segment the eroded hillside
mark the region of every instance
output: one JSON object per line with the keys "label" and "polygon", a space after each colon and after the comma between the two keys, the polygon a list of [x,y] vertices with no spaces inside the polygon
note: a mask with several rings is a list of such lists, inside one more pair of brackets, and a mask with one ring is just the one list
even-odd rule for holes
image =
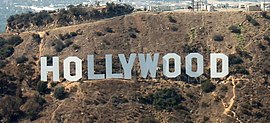
{"label": "eroded hillside", "polygon": [[[177,12],[156,14],[152,13],[139,12],[133,14],[102,20],[95,22],[46,30],[42,32],[23,32],[19,36],[24,40],[14,47],[14,54],[4,57],[6,65],[1,68],[4,77],[10,79],[3,79],[18,88],[16,92],[4,91],[0,100],[8,102],[15,98],[19,101],[12,103],[1,103],[1,117],[4,122],[12,121],[11,117],[16,117],[17,121],[26,122],[140,122],[211,122],[269,122],[269,81],[269,64],[270,40],[269,19],[270,13],[219,12],[185,13]],[[132,80],[87,80],[86,58],[88,54],[94,54],[96,58],[96,73],[105,73],[104,60],[105,54],[113,54],[115,59],[114,66],[114,71],[121,72],[120,64],[117,58],[117,54],[144,53],[158,53],[162,56],[168,53],[176,53],[182,56],[182,64],[186,55],[193,52],[198,52],[204,56],[205,68],[204,75],[196,79],[186,76],[183,63],[181,76],[174,79],[168,79],[162,76],[162,73],[158,73],[158,79],[140,79],[139,65],[137,60],[134,68]],[[77,56],[84,60],[84,78],[78,82],[68,82],[61,77],[61,82],[39,82],[40,71],[39,62],[41,56],[59,56],[61,63],[67,56]],[[230,73],[227,77],[220,79],[209,79],[209,54],[219,52],[229,55],[230,61]],[[5,34],[1,36],[8,41],[9,34]],[[163,62],[160,57],[160,68]],[[2,86],[9,89],[10,86]],[[62,71],[62,62],[60,67]],[[14,114],[23,114],[18,116]]]}

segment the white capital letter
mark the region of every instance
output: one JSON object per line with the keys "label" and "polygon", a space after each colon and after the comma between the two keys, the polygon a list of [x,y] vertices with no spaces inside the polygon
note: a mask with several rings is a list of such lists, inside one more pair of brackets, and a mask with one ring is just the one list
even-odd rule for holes
{"label": "white capital letter", "polygon": [[[77,57],[69,57],[65,59],[64,62],[64,78],[68,80],[69,81],[77,81],[82,78],[82,60]],[[70,75],[70,63],[73,62],[75,63],[75,75],[73,76]]]}
{"label": "white capital letter", "polygon": [[47,57],[41,57],[41,81],[47,81],[47,76],[49,71],[53,72],[53,81],[60,81],[59,78],[59,57],[53,57],[53,61],[52,66],[47,66]]}
{"label": "white capital letter", "polygon": [[[203,60],[203,56],[201,54],[197,53],[190,53],[190,54],[186,56],[186,66],[185,64],[186,70],[186,74],[190,76],[191,77],[198,77],[202,75],[203,73],[204,68],[203,63],[204,65]],[[196,58],[197,62],[197,71],[195,72],[192,71],[192,59],[195,58]]]}
{"label": "white capital letter", "polygon": [[93,55],[89,55],[87,56],[88,62],[88,79],[105,79],[105,75],[103,74],[93,74],[95,73],[94,68],[94,56]]}
{"label": "white capital letter", "polygon": [[136,54],[132,53],[134,54],[131,54],[129,59],[128,62],[127,62],[124,54],[120,54],[118,55],[124,71],[124,78],[127,79],[131,79],[131,72],[136,56]]}
{"label": "white capital letter", "polygon": [[140,64],[141,70],[141,74],[142,78],[146,78],[149,71],[150,71],[150,76],[153,78],[157,77],[156,76],[157,67],[158,63],[159,55],[160,54],[156,53],[154,55],[154,59],[153,61],[150,54],[147,54],[146,60],[145,61],[145,56],[144,54],[140,54],[138,55],[139,57]]}
{"label": "white capital letter", "polygon": [[112,55],[110,54],[105,56],[107,57],[105,58],[106,60],[106,78],[123,78],[123,74],[119,73],[117,74],[113,74],[112,71]]}
{"label": "white capital letter", "polygon": [[[166,54],[163,58],[163,73],[166,77],[170,78],[174,78],[181,74],[181,57],[178,55],[174,53],[170,53]],[[170,66],[169,61],[171,59],[175,60],[174,61],[174,72],[170,72],[170,68],[169,64]]]}
{"label": "white capital letter", "polygon": [[[210,54],[210,61],[211,73],[210,71],[211,75],[211,78],[220,78],[224,77],[229,74],[229,65],[228,56],[225,55],[221,53],[214,53]],[[222,72],[218,72],[217,69],[217,59],[222,59]]]}

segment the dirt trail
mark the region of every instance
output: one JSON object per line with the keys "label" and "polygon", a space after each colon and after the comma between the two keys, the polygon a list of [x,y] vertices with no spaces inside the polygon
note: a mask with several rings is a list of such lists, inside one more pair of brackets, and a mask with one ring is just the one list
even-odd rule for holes
{"label": "dirt trail", "polygon": [[53,112],[51,116],[51,120],[52,122],[55,118],[56,112],[59,108],[60,110],[60,108],[64,103],[64,101],[62,101]]}
{"label": "dirt trail", "polygon": [[[233,86],[232,91],[233,95],[228,104],[229,104],[228,106],[225,102],[224,104],[224,100],[222,98],[221,100],[224,107],[224,112],[222,113],[229,117],[234,118],[240,123],[243,123],[238,117],[236,113],[232,109],[234,105],[235,101],[237,97],[236,92],[236,88],[237,82],[243,80],[247,80],[248,82],[248,79],[241,79],[243,78],[239,79],[236,79],[232,77],[231,80],[231,82]],[[233,116],[230,114],[231,112],[233,115]]]}

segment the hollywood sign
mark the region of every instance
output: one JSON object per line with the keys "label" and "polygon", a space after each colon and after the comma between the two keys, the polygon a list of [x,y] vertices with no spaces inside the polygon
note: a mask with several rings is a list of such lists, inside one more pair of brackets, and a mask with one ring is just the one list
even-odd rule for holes
{"label": "hollywood sign", "polygon": [[[157,73],[158,67],[159,57],[159,53],[154,53],[153,57],[149,54],[139,54],[131,53],[127,61],[125,54],[118,54],[119,60],[121,64],[123,69],[123,73],[112,73],[112,55],[110,54],[105,55],[105,60],[106,74],[95,74],[94,67],[94,55],[88,55],[87,58],[88,80],[96,79],[110,79],[114,78],[123,79],[132,79],[132,69],[135,61],[138,57],[141,71],[141,77],[145,79],[148,75],[155,79]],[[210,53],[210,74],[211,78],[222,78],[229,74],[229,60],[227,56],[221,53]],[[64,59],[63,64],[63,70],[64,78],[69,81],[79,81],[82,77],[82,60],[77,57],[71,56]],[[163,63],[163,75],[169,78],[175,78],[181,74],[181,57],[175,53],[168,53],[162,57]],[[185,58],[185,64],[186,74],[191,77],[198,77],[202,75],[204,71],[203,55],[196,53],[189,53]],[[53,81],[59,81],[59,57],[53,57],[51,66],[47,66],[47,57],[41,57],[41,81],[48,81],[47,77],[49,72],[53,72]],[[197,67],[196,71],[192,71],[192,59],[196,59],[197,63]],[[217,63],[218,58],[222,60],[222,70],[218,72]],[[169,62],[171,58],[174,62],[174,72],[170,71],[170,64]],[[75,63],[75,75],[71,75],[71,63]]]}

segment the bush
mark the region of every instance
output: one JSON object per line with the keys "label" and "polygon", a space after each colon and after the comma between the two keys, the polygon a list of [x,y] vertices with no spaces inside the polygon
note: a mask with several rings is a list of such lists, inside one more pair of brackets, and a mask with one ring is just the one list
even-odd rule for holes
{"label": "bush", "polygon": [[77,36],[78,34],[75,32],[70,32],[70,36],[73,37]]}
{"label": "bush", "polygon": [[175,90],[177,89],[162,89],[160,91],[159,89],[156,93],[152,94],[149,94],[145,99],[144,97],[141,101],[144,103],[151,104],[155,106],[155,108],[159,109],[163,109],[170,110],[177,108],[179,106],[180,102],[181,102],[185,99],[180,95],[179,95],[177,91]]}
{"label": "bush", "polygon": [[64,87],[57,87],[54,92],[54,96],[56,99],[60,99],[61,100],[65,98],[66,97],[66,93]]}
{"label": "bush", "polygon": [[244,62],[240,56],[233,54],[231,54],[227,57],[229,57],[229,65],[242,64]]}
{"label": "bush", "polygon": [[21,112],[20,107],[22,103],[22,102],[21,98],[13,96],[7,96],[7,95],[1,98],[0,108],[1,110],[0,109],[1,122],[7,123],[12,122],[14,122],[19,119],[19,118],[22,114],[22,110]]}
{"label": "bush", "polygon": [[66,46],[62,41],[56,40],[53,45],[54,45],[54,50],[55,48],[56,52],[61,52]]}
{"label": "bush", "polygon": [[241,33],[241,29],[237,26],[235,25],[231,25],[229,28],[229,30],[233,33],[239,33],[240,34]]}
{"label": "bush", "polygon": [[46,103],[45,98],[44,100],[41,96],[35,95],[37,96],[32,97],[26,101],[26,102],[22,107],[22,108],[24,112],[31,121],[32,121],[38,118],[38,114],[43,108],[44,103]]}
{"label": "bush", "polygon": [[137,35],[134,33],[129,33],[129,36],[132,38],[137,38]]}
{"label": "bush", "polygon": [[109,27],[108,27],[104,29],[106,30],[105,31],[109,33],[114,33],[113,29]]}
{"label": "bush", "polygon": [[264,11],[260,13],[262,17],[267,18],[265,19],[270,19],[270,16],[266,14],[268,13],[265,11]]}
{"label": "bush", "polygon": [[68,39],[64,41],[65,47],[69,47],[72,43],[73,45],[73,41],[70,39]]}
{"label": "bush", "polygon": [[223,36],[219,34],[215,35],[213,37],[214,42],[215,41],[223,41],[224,40],[224,36]]}
{"label": "bush", "polygon": [[0,69],[6,66],[7,62],[3,60],[0,60]]}
{"label": "bush", "polygon": [[211,80],[206,80],[206,81],[202,83],[201,87],[203,91],[203,92],[208,93],[214,91],[216,87],[212,82],[209,81]]}
{"label": "bush", "polygon": [[32,34],[32,37],[33,41],[37,42],[39,44],[41,42],[41,38],[39,34]]}
{"label": "bush", "polygon": [[27,60],[28,62],[28,58],[24,56],[22,56],[17,58],[16,59],[16,63],[18,64],[25,63]]}
{"label": "bush", "polygon": [[79,50],[81,47],[78,45],[75,44],[71,47],[75,50]]}
{"label": "bush", "polygon": [[174,26],[170,28],[173,30],[171,31],[178,31],[178,28]]}
{"label": "bush", "polygon": [[270,44],[270,37],[266,35],[265,36],[264,34],[263,39],[269,42]]}
{"label": "bush", "polygon": [[247,21],[251,21],[253,19],[250,15],[246,15],[246,19]]}
{"label": "bush", "polygon": [[105,34],[99,31],[95,32],[97,36],[104,36]]}
{"label": "bush", "polygon": [[16,46],[23,42],[23,38],[22,40],[21,37],[17,35],[13,35],[15,36],[11,36],[11,37],[7,39],[7,43],[11,45]]}
{"label": "bush", "polygon": [[139,123],[161,123],[153,117],[151,116],[145,116],[147,117],[142,117],[139,121]]}
{"label": "bush", "polygon": [[259,26],[260,24],[254,19],[253,19],[249,22],[254,26]]}
{"label": "bush", "polygon": [[14,52],[14,48],[10,46],[5,46],[7,47],[0,48],[0,59],[3,58],[1,59],[11,56]]}
{"label": "bush", "polygon": [[246,15],[246,20],[251,23],[251,24],[255,26],[259,26],[260,24],[254,19],[249,15]]}
{"label": "bush", "polygon": [[3,47],[6,43],[7,45],[7,40],[3,39],[5,38],[0,37],[0,47]]}
{"label": "bush", "polygon": [[56,82],[55,82],[51,82],[50,85],[52,88],[58,85],[57,84]]}
{"label": "bush", "polygon": [[261,43],[259,43],[259,48],[264,51],[265,50],[268,48]]}
{"label": "bush", "polygon": [[169,14],[168,18],[171,23],[177,23],[177,21],[170,15]]}
{"label": "bush", "polygon": [[236,66],[235,69],[236,70],[235,73],[244,74],[245,75],[249,75],[250,74],[248,70],[245,70],[247,69],[243,66]]}
{"label": "bush", "polygon": [[46,94],[48,90],[47,85],[47,83],[40,81],[37,83],[37,91],[41,94]]}

